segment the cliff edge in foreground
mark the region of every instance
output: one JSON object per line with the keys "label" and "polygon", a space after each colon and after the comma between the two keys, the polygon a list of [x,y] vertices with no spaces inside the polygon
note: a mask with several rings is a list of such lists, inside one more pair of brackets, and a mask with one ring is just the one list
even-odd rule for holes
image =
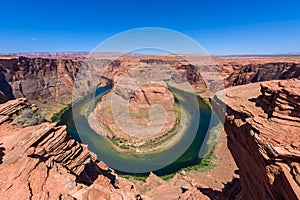
{"label": "cliff edge in foreground", "polygon": [[145,182],[136,182],[135,184],[130,181],[119,176],[103,162],[98,160],[96,156],[88,150],[87,146],[76,141],[67,133],[65,126],[58,126],[54,123],[44,123],[34,126],[18,126],[14,124],[14,119],[23,109],[38,109],[34,106],[27,103],[27,98],[19,98],[0,105],[0,199],[50,199],[81,200],[101,200],[105,199],[109,200],[134,199],[142,200],[159,199],[209,199],[210,196],[217,196],[223,199],[223,196],[231,196],[236,193],[232,189],[232,185],[239,187],[238,183],[234,185],[230,183],[223,189],[224,195],[219,191],[215,191],[202,184],[198,183],[184,172],[177,174],[169,181],[165,181],[151,173]]}
{"label": "cliff edge in foreground", "polygon": [[240,176],[243,199],[291,199],[300,199],[300,97],[300,80],[291,79],[282,81],[272,81],[260,83],[255,83],[242,86],[233,87],[226,90],[226,100],[217,94],[214,99],[217,104],[227,103],[226,117],[224,126],[228,137],[228,146],[240,171]]}

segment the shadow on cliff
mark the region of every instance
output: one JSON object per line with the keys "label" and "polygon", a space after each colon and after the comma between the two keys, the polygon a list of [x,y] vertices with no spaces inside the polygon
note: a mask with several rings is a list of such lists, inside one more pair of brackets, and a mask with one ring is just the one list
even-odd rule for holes
{"label": "shadow on cliff", "polygon": [[115,187],[116,180],[116,176],[110,168],[106,169],[102,169],[98,166],[96,162],[91,162],[87,164],[86,164],[84,169],[77,177],[76,181],[77,183],[81,183],[86,185],[89,186],[93,184],[99,176],[100,175],[102,175],[109,179],[111,184]]}
{"label": "shadow on cliff", "polygon": [[264,100],[262,95],[261,95],[256,98],[247,99],[251,102],[254,102],[256,107],[258,107],[262,108],[262,109],[264,112],[265,113],[268,115],[268,118],[271,118],[273,113],[273,109],[275,102],[273,104],[273,102],[270,104],[264,103]]}
{"label": "shadow on cliff", "polygon": [[203,194],[207,196],[211,199],[228,200],[236,200],[241,199],[241,187],[240,180],[239,178],[235,178],[231,180],[233,181],[226,183],[222,183],[224,184],[222,191],[211,189],[213,188],[199,188],[199,189]]}
{"label": "shadow on cliff", "polygon": [[[3,156],[6,154],[4,153],[5,149],[4,147],[0,147],[0,164],[4,163],[3,162]],[[1,146],[3,143],[0,144]]]}
{"label": "shadow on cliff", "polygon": [[15,98],[13,94],[12,88],[8,82],[7,81],[5,77],[4,72],[6,72],[6,71],[0,64],[0,103],[3,103],[7,101]]}

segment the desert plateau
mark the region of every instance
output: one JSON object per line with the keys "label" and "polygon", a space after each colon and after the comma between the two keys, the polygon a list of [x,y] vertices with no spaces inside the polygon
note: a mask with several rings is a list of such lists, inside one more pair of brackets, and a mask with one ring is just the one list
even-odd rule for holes
{"label": "desert plateau", "polygon": [[0,200],[300,200],[300,0],[272,1],[194,1],[159,0],[145,1],[53,0],[49,1],[16,0],[0,2]]}
{"label": "desert plateau", "polygon": [[[72,99],[72,91],[78,70],[83,60],[75,55],[71,58],[60,57],[54,58],[31,56],[4,56],[0,57],[1,81],[1,104],[0,108],[1,124],[1,157],[0,172],[1,198],[10,199],[172,199],[298,199],[300,194],[299,164],[300,98],[300,57],[296,56],[284,57],[280,56],[268,57],[213,57],[226,88],[226,95],[219,95],[218,87],[211,98],[207,93],[207,85],[197,69],[206,66],[194,66],[173,55],[143,55],[110,60],[110,55],[96,62],[108,64],[108,70],[100,80],[106,80],[99,88],[103,89],[108,86],[131,101],[136,123],[148,123],[144,110],[159,101],[170,110],[168,127],[161,130],[162,134],[176,125],[176,116],[171,113],[174,108],[174,96],[162,86],[145,86],[131,94],[115,83],[122,74],[135,65],[146,63],[163,63],[183,75],[199,94],[199,99],[204,105],[202,109],[211,109],[204,102],[211,105],[216,116],[225,116],[224,126],[212,128],[209,140],[204,140],[211,148],[202,159],[198,159],[196,163],[187,160],[185,165],[174,164],[166,170],[154,172],[148,171],[142,174],[125,174],[119,169],[115,170],[101,158],[101,148],[92,148],[76,138],[69,122],[63,118],[70,117],[67,113]],[[133,147],[144,141],[145,152],[148,146],[154,148],[156,139],[160,136],[142,137],[140,141],[135,142],[132,135],[124,135],[116,129],[109,129],[112,135],[103,137],[119,139],[115,144],[116,152],[135,151],[139,148]],[[97,109],[110,110],[103,105],[105,99],[96,105],[96,121],[90,121],[87,115],[87,124],[99,121],[107,127],[116,127],[114,120],[110,120],[109,113],[101,113]],[[43,123],[39,118],[43,113],[45,118]],[[220,137],[214,140],[215,134]],[[135,109],[142,107],[142,111]],[[152,76],[148,71],[147,76]],[[111,94],[106,92],[104,96]],[[209,86],[216,87],[218,84]]]}

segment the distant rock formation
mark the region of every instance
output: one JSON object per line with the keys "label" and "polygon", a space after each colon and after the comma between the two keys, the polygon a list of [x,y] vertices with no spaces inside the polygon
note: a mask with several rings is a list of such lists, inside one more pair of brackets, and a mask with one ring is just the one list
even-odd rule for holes
{"label": "distant rock formation", "polygon": [[48,100],[63,101],[68,100],[69,102],[72,92],[73,84],[76,71],[81,66],[81,62],[77,60],[65,59],[32,58],[24,57],[14,57],[10,58],[0,59],[0,90],[5,96],[0,101],[4,102],[9,99],[25,97],[31,100]]}
{"label": "distant rock formation", "polygon": [[[83,57],[67,58],[49,58],[17,56],[11,56],[9,57],[0,57],[0,103],[15,98],[27,98],[31,100],[52,100],[58,102],[70,102],[72,97],[72,92],[76,75],[82,66],[84,70],[87,62],[90,66],[86,68],[86,72],[83,70],[81,75],[84,82],[83,86],[86,92],[90,87],[91,82],[100,80],[100,76],[102,75],[115,81],[130,69],[141,65],[145,64],[145,60],[138,58],[122,58],[115,60],[111,60],[104,57],[98,60],[86,60],[85,65]],[[187,80],[191,82],[194,86],[199,85],[199,88],[203,90],[203,84],[205,86],[200,74],[194,66],[190,65],[185,61],[177,61],[175,60],[171,62],[165,59],[159,62],[159,58],[157,62],[167,66],[173,67],[181,73],[185,74]],[[87,80],[89,73],[93,73],[92,75],[95,80]],[[93,71],[87,71],[91,69]],[[99,73],[99,79],[97,76]],[[97,83],[93,85],[94,87]]]}
{"label": "distant rock formation", "polygon": [[[120,77],[135,67],[149,65],[162,65],[173,69],[180,74],[194,87],[195,91],[203,93],[207,92],[207,82],[204,81],[201,71],[210,72],[213,67],[211,62],[207,63],[201,60],[190,63],[182,56],[168,55],[157,56],[153,55],[130,55],[123,57],[109,53],[97,55],[100,59],[92,60],[87,59],[85,53],[55,53],[51,57],[49,53],[34,54],[23,54],[27,56],[0,56],[0,102],[5,102],[11,99],[25,97],[31,100],[52,100],[58,102],[66,102],[66,104],[71,101],[73,87],[76,76],[82,66],[84,70],[88,62],[91,66],[92,71],[87,73],[93,73],[94,78],[101,75],[112,80],[115,84]],[[300,78],[300,61],[292,58],[266,58],[250,63],[245,61],[252,59],[248,58],[243,59],[239,58],[227,58],[227,59],[216,57],[216,64],[224,80],[225,87],[257,82],[280,79],[296,78]],[[88,80],[88,74],[82,73],[82,78],[84,82],[82,87],[89,89],[91,82],[99,80]],[[35,55],[40,56],[47,55],[43,57],[34,57]],[[213,88],[218,89],[216,84]],[[213,76],[212,79],[217,78]],[[112,60],[114,58],[118,59]]]}
{"label": "distant rock formation", "polygon": [[299,115],[300,101],[300,80],[292,79],[290,80],[263,82],[259,88],[259,83],[249,84],[242,86],[238,86],[227,89],[226,99],[215,96],[215,100],[217,104],[227,103],[226,119],[224,127],[228,137],[228,146],[240,170],[240,175],[243,199],[255,199],[259,200],[266,199],[300,199],[300,134],[300,119]]}
{"label": "distant rock formation", "polygon": [[280,62],[272,63],[264,62],[266,63],[258,64],[236,65],[232,71],[229,75],[229,77],[225,79],[225,87],[248,84],[249,83],[260,82],[274,80],[283,80],[293,78],[300,78],[300,64],[292,62]]}

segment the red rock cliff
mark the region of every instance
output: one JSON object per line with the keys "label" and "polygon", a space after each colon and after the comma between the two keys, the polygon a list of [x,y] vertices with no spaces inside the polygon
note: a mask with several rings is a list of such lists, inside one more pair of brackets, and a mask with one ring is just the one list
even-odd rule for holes
{"label": "red rock cliff", "polygon": [[228,136],[228,146],[240,171],[240,175],[243,199],[255,199],[259,200],[266,199],[300,199],[300,119],[299,115],[300,107],[300,80],[291,79],[291,80],[265,82],[260,85],[257,83],[233,87],[226,90],[227,94],[225,99],[216,95],[215,100],[218,104],[226,103],[228,105],[226,113],[225,130]]}
{"label": "red rock cliff", "polygon": [[25,97],[32,100],[45,99],[49,100],[52,99],[56,101],[64,101],[70,97],[73,86],[73,82],[75,74],[82,62],[74,59],[58,59],[38,58],[16,57],[11,57],[13,58],[0,59],[0,90],[3,95],[0,102],[3,102],[14,97],[16,98]]}

